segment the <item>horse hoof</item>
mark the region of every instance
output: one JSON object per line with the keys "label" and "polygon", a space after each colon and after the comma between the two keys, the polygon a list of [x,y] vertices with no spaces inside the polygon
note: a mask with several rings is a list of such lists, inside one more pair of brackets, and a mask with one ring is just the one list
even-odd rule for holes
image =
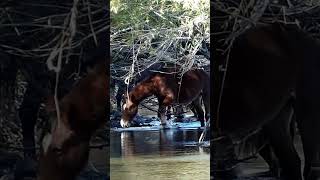
{"label": "horse hoof", "polygon": [[162,129],[170,129],[170,127],[167,123],[165,124],[161,124],[160,127]]}
{"label": "horse hoof", "polygon": [[126,122],[122,119],[121,118],[120,124],[122,128],[126,128],[130,127],[130,123],[128,122]]}

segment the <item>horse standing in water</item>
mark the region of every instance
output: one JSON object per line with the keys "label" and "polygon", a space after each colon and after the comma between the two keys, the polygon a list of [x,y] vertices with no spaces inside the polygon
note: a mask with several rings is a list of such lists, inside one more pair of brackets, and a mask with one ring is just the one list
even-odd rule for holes
{"label": "horse standing in water", "polygon": [[222,86],[220,67],[225,59],[218,56],[214,62],[214,109],[214,113],[217,117],[213,129],[217,135],[226,135],[230,137],[236,137],[240,134],[247,133],[262,126],[267,125],[266,132],[282,169],[282,177],[285,179],[296,180],[302,180],[301,169],[301,162],[292,141],[288,125],[280,125],[287,116],[283,115],[293,108],[295,116],[302,139],[305,160],[304,175],[304,180],[315,180],[320,178],[320,139],[320,112],[318,108],[320,107],[320,86],[318,79],[320,76],[320,58],[319,53],[320,47],[320,43],[295,27],[288,25],[273,24],[273,25],[255,27],[247,31],[235,40],[230,52],[228,64],[228,69],[223,87]]}
{"label": "horse standing in water", "polygon": [[[87,162],[89,154],[89,142],[94,132],[106,121],[107,105],[109,94],[109,87],[108,78],[105,61],[101,61],[95,65],[94,69],[87,74],[87,76],[80,80],[76,86],[65,96],[61,99],[59,104],[60,114],[59,113],[60,118],[54,117],[53,127],[52,128],[51,133],[46,136],[43,141],[43,145],[40,157],[40,163],[39,167],[38,180],[74,180]],[[54,104],[48,104],[47,109],[55,114],[56,114],[56,110]]]}
{"label": "horse standing in water", "polygon": [[[208,120],[210,113],[210,77],[204,70],[200,69],[194,69],[187,71],[180,79],[175,72],[176,68],[169,68],[162,71],[166,72],[164,73],[156,72],[152,74],[147,78],[141,82],[136,85],[129,93],[125,103],[123,107],[122,116],[120,123],[122,127],[129,127],[132,120],[137,113],[139,103],[146,98],[153,95],[157,97],[159,105],[158,113],[158,117],[160,117],[161,125],[166,126],[167,122],[165,114],[166,114],[166,107],[175,104],[188,104],[192,103],[197,111],[198,116],[201,123],[201,127],[205,125],[204,119]],[[205,116],[199,99],[200,94],[202,96],[205,109]]]}

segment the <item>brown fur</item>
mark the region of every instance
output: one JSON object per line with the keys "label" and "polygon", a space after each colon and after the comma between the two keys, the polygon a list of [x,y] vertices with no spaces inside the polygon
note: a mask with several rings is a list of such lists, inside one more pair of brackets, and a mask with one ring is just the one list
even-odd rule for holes
{"label": "brown fur", "polygon": [[[73,180],[87,163],[89,152],[89,142],[92,135],[104,122],[106,114],[109,85],[106,69],[106,65],[104,61],[101,61],[87,76],[80,80],[78,84],[64,97],[59,101],[60,117],[60,122],[57,117],[51,132],[44,140],[48,147],[43,147],[40,157],[40,164],[38,176],[38,180]],[[52,109],[53,105],[51,105],[51,109],[55,111],[55,109]]]}
{"label": "brown fur", "polygon": [[180,78],[178,78],[177,74],[172,74],[169,69],[169,73],[155,73],[137,85],[129,94],[129,98],[126,99],[126,103],[123,108],[121,124],[124,128],[130,126],[130,122],[137,113],[139,103],[144,99],[154,94],[157,97],[159,105],[158,115],[161,120],[161,122],[164,126],[166,123],[165,110],[167,106],[174,104],[186,104],[195,103],[202,126],[204,126],[204,118],[203,111],[201,105],[197,99],[201,95],[204,101],[206,116],[207,120],[210,113],[210,85],[209,87],[210,80],[209,76],[204,70],[198,69],[193,69],[188,71],[183,75],[180,88]]}
{"label": "brown fur", "polygon": [[[287,114],[293,110],[295,115],[303,146],[303,151],[305,160],[304,165],[304,179],[309,180],[320,179],[320,142],[318,138],[314,138],[320,136],[320,113],[319,109],[320,105],[320,87],[319,83],[320,71],[320,58],[319,53],[320,45],[319,41],[314,39],[307,34],[295,26],[275,23],[270,25],[257,26],[250,29],[234,40],[230,53],[221,54],[217,51],[214,63],[214,106],[215,121],[213,130],[213,134],[231,137],[239,137],[244,134],[248,134],[260,127],[264,127],[264,131],[267,135],[271,145],[278,159],[282,171],[281,175],[283,179],[297,180],[302,180],[301,169],[301,160],[295,149],[290,132],[290,118]],[[223,73],[218,70],[226,59],[228,54],[228,67],[223,87],[222,85]]]}

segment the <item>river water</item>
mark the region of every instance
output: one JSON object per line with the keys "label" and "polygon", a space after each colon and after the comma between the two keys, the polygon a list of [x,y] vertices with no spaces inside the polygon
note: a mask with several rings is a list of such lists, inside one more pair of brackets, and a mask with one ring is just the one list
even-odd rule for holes
{"label": "river water", "polygon": [[189,180],[193,179],[202,180],[206,180],[210,179],[210,149],[207,147],[200,147],[197,142],[202,132],[203,131],[197,128],[182,128],[160,129],[145,128],[143,129],[122,131],[122,130],[111,131],[110,136],[110,172],[112,180],[158,180],[162,179],[171,180]]}

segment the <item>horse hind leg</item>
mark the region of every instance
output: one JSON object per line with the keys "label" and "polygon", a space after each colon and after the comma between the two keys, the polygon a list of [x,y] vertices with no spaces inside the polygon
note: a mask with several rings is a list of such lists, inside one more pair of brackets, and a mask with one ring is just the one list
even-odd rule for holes
{"label": "horse hind leg", "polygon": [[210,117],[210,84],[206,84],[208,85],[205,85],[205,87],[202,92],[202,100],[204,105],[205,111],[205,117],[206,121],[209,121]]}
{"label": "horse hind leg", "polygon": [[201,124],[201,127],[204,127],[205,124],[204,121],[205,118],[203,109],[202,109],[200,96],[198,97],[193,101],[192,102],[191,104],[196,112],[197,116],[197,117],[199,120]]}
{"label": "horse hind leg", "polygon": [[278,178],[280,177],[280,168],[278,160],[276,157],[270,144],[266,144],[259,152],[260,156],[265,160],[269,167],[269,173],[267,174],[270,174],[275,177]]}
{"label": "horse hind leg", "polygon": [[302,180],[301,167],[301,161],[295,148],[290,131],[290,125],[292,120],[292,116],[293,110],[292,106],[288,103],[280,112],[278,116],[274,119],[264,126],[263,132],[265,132],[270,140],[270,144],[273,149],[275,154],[279,161],[280,166],[282,171],[280,176],[284,179],[293,180]]}
{"label": "horse hind leg", "polygon": [[304,172],[304,176],[305,180],[319,180],[320,178],[320,144],[319,139],[320,135],[319,130],[320,132],[320,115],[319,111],[315,112],[311,112],[306,109],[310,109],[310,107],[306,106],[304,106],[302,111],[298,109],[297,118],[297,122],[302,142],[305,160]]}
{"label": "horse hind leg", "polygon": [[296,104],[295,108],[296,116],[296,120],[300,134],[302,142],[304,155],[305,158],[304,175],[305,180],[319,180],[320,178],[320,121],[320,113],[319,109],[320,105],[320,86],[318,82],[319,72],[319,66],[310,66],[310,64],[304,72],[304,76],[303,81],[301,81],[297,89],[296,94]]}
{"label": "horse hind leg", "polygon": [[[279,162],[276,156],[275,155],[273,150],[269,142],[259,151],[259,153],[261,156],[267,163],[269,167],[269,173],[273,176],[280,178],[280,167]],[[289,108],[287,111],[281,112],[284,114],[280,117],[286,118],[286,115],[288,119],[287,123],[285,122],[283,122],[289,126],[288,129],[289,129],[292,141],[294,141],[295,131],[295,124],[296,120],[295,115]],[[262,131],[262,135],[265,136],[266,132],[265,133],[266,129],[265,129]],[[263,139],[265,138],[263,137],[262,137]],[[267,139],[268,141],[270,140],[268,139]]]}
{"label": "horse hind leg", "polygon": [[[267,143],[259,152],[260,156],[266,161],[269,167],[269,173],[267,174],[270,174],[275,177],[280,178],[280,167],[279,162],[276,156],[275,155],[270,143]],[[289,125],[291,138],[292,138],[292,142],[294,140],[295,130],[295,119],[294,114],[293,114]],[[261,133],[265,134],[264,132]],[[262,145],[261,143],[260,145]]]}
{"label": "horse hind leg", "polygon": [[188,105],[188,107],[194,115],[194,117],[198,117],[197,111],[196,110],[193,104],[192,103]]}
{"label": "horse hind leg", "polygon": [[175,121],[178,122],[182,122],[184,117],[183,112],[184,114],[183,106],[182,105],[178,105],[175,109],[174,115],[175,117]]}

